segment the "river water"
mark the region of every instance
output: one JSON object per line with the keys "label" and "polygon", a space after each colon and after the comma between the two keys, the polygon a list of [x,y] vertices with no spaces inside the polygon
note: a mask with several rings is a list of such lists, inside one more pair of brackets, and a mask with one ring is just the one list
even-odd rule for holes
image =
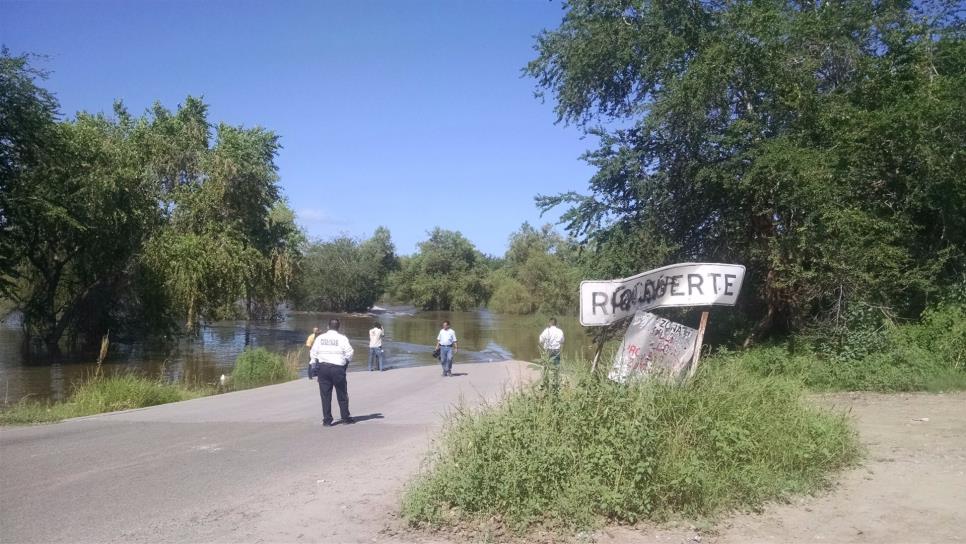
{"label": "river water", "polygon": [[[271,322],[222,321],[205,325],[197,336],[166,343],[158,342],[113,343],[103,369],[108,372],[135,372],[149,376],[162,376],[170,380],[184,380],[194,383],[216,383],[221,374],[230,374],[236,358],[247,346],[260,347],[283,354],[300,349],[314,325],[324,329],[329,317],[338,317],[343,323],[342,330],[350,339],[356,353],[349,371],[366,370],[368,354],[368,331],[376,320],[382,323],[386,334],[384,343],[387,370],[423,365],[439,364],[432,356],[436,336],[444,319],[449,320],[459,339],[459,350],[454,363],[483,363],[510,359],[535,360],[540,357],[536,338],[545,326],[544,319],[531,316],[512,316],[492,313],[486,310],[466,312],[417,312],[410,309],[399,308],[382,315],[346,315],[319,313],[292,313],[283,321]],[[95,370],[93,362],[41,364],[24,359],[22,349],[23,337],[18,318],[15,314],[0,324],[0,404],[9,404],[26,397],[61,401],[69,392],[72,384],[85,379]],[[591,342],[575,318],[558,318],[566,336],[564,357],[592,358]]]}

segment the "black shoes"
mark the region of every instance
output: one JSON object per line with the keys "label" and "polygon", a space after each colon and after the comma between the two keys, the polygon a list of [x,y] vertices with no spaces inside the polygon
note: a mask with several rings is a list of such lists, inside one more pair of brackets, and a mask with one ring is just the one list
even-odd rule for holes
{"label": "black shoes", "polygon": [[351,417],[347,417],[337,422],[327,422],[323,421],[322,424],[323,427],[331,427],[339,423],[347,425],[356,423],[356,420]]}

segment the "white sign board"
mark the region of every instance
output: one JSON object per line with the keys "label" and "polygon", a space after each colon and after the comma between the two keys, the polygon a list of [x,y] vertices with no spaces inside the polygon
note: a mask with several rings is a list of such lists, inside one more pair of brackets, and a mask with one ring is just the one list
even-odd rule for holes
{"label": "white sign board", "polygon": [[623,383],[629,380],[642,377],[661,376],[678,381],[684,378],[688,372],[694,351],[697,333],[695,329],[676,323],[647,312],[641,311],[636,313],[627,330],[608,377],[612,380]]}
{"label": "white sign board", "polygon": [[583,281],[580,285],[580,323],[585,326],[603,326],[630,316],[638,311],[666,307],[726,305],[731,307],[735,304],[742,285],[745,267],[741,265],[710,263],[682,263],[663,267],[623,279],[604,281]]}

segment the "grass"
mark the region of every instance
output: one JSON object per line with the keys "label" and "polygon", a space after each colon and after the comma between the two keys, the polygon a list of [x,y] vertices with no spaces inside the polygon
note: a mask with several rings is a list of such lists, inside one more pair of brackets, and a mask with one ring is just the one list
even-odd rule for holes
{"label": "grass", "polygon": [[158,380],[130,374],[107,376],[97,373],[92,378],[76,387],[65,402],[47,403],[29,400],[23,400],[0,413],[0,424],[9,425],[56,422],[64,419],[122,410],[140,408],[190,399],[212,394],[214,388],[191,387],[181,384],[171,384]]}
{"label": "grass", "polygon": [[235,368],[227,388],[221,388],[211,385],[196,385],[180,382],[170,383],[162,378],[153,379],[131,373],[106,376],[98,370],[87,380],[76,385],[67,399],[62,402],[43,402],[25,399],[0,411],[0,425],[22,425],[55,422],[70,418],[130,409],[141,408],[196,398],[230,390],[236,390],[283,382],[296,378],[303,357],[301,350],[283,356],[269,352],[263,348],[246,350],[237,358]]}
{"label": "grass", "polygon": [[934,392],[966,389],[966,313],[961,305],[948,305],[927,311],[919,322],[907,324],[882,323],[793,340],[778,345],[722,354],[725,359],[765,376],[781,375],[797,380],[810,389],[825,391],[877,391],[881,392],[924,391]]}
{"label": "grass", "polygon": [[298,377],[298,372],[301,350],[284,357],[263,348],[246,348],[237,359],[231,377],[232,386],[236,389],[242,389],[289,381]]}
{"label": "grass", "polygon": [[403,511],[412,524],[447,525],[495,518],[518,531],[537,523],[573,529],[588,528],[602,521],[633,522],[681,516],[703,519],[731,509],[754,508],[769,500],[817,490],[827,483],[830,473],[855,461],[860,453],[856,435],[844,414],[829,413],[802,401],[803,388],[790,379],[762,376],[737,365],[718,362],[705,365],[692,382],[682,386],[651,382],[624,386],[580,372],[557,388],[536,386],[509,394],[501,404],[479,411],[459,411],[451,419],[426,469],[405,493]]}

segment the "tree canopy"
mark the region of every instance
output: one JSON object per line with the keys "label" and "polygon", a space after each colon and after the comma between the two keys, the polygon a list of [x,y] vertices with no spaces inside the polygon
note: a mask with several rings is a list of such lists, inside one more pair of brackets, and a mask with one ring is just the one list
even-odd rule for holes
{"label": "tree canopy", "polygon": [[493,273],[491,281],[493,292],[488,306],[495,311],[503,313],[526,314],[539,312],[546,314],[572,314],[576,310],[580,271],[575,242],[565,238],[553,231],[551,225],[545,225],[539,230],[525,222],[519,230],[511,234],[503,266]]}
{"label": "tree canopy", "polygon": [[328,241],[317,241],[308,246],[302,264],[302,270],[296,287],[294,300],[296,307],[303,310],[324,311],[367,311],[387,290],[387,277],[399,266],[389,230],[379,226],[371,238],[361,242],[345,234]]}
{"label": "tree canopy", "polygon": [[966,46],[957,2],[852,1],[661,2],[648,0],[570,0],[560,27],[538,35],[537,56],[525,69],[555,100],[559,121],[578,124],[599,137],[600,146],[584,156],[596,169],[587,195],[572,193],[537,197],[544,209],[564,204],[567,228],[598,256],[598,269],[623,275],[675,261],[719,261],[746,264],[747,276],[741,311],[755,323],[748,338],[836,317],[850,304],[866,303],[888,307],[901,314],[917,315],[927,301],[953,282],[963,282],[966,212]]}
{"label": "tree canopy", "polygon": [[429,238],[419,244],[419,251],[414,255],[401,261],[401,269],[391,277],[391,293],[394,298],[408,301],[425,310],[464,310],[476,308],[484,304],[489,296],[487,259],[460,232],[445,230],[438,227],[429,233]]}
{"label": "tree canopy", "polygon": [[27,56],[12,56],[4,49],[0,59],[0,290],[23,312],[26,334],[56,352],[64,335],[89,343],[108,330],[169,329],[178,315],[190,330],[200,319],[227,315],[238,300],[245,301],[248,316],[273,313],[275,305],[287,294],[304,239],[280,196],[275,158],[279,147],[277,135],[264,129],[209,124],[206,104],[190,96],[173,112],[157,104],[143,116],[132,116],[120,102],[115,104],[112,116],[79,112],[74,119],[60,120],[57,100],[37,83],[46,75],[31,67]]}

